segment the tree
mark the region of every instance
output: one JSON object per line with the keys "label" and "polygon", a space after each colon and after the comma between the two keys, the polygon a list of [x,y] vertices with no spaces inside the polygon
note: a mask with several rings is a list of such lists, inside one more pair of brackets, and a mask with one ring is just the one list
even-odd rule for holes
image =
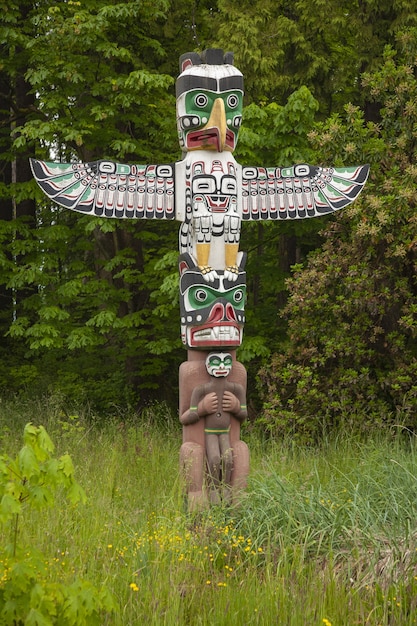
{"label": "tree", "polygon": [[236,61],[246,77],[246,88],[249,101],[274,101],[283,105],[292,92],[303,85],[307,86],[320,104],[320,111],[323,116],[342,111],[343,105],[349,102],[365,106],[359,78],[363,72],[372,68],[375,60],[381,57],[385,45],[394,43],[396,33],[406,26],[417,25],[417,14],[413,0],[403,0],[393,3],[388,0],[355,1],[347,0],[297,0],[293,2],[270,0],[261,0],[243,4],[238,0],[218,0],[217,7],[218,42],[236,52]]}
{"label": "tree", "polygon": [[[170,284],[165,272],[177,272],[171,251],[176,248],[177,233],[154,225],[96,221],[69,214],[48,204],[35,189],[33,181],[27,186],[3,187],[4,194],[38,199],[34,224],[28,224],[17,217],[10,225],[3,221],[1,234],[3,270],[1,281],[7,289],[25,293],[21,308],[12,318],[9,334],[15,345],[26,344],[30,351],[30,373],[26,364],[6,373],[1,383],[9,388],[21,383],[23,377],[31,384],[38,377],[45,381],[54,381],[74,394],[89,389],[89,397],[107,400],[118,395],[132,399],[134,386],[157,386],[157,378],[172,367],[172,362],[160,355],[179,348],[178,332],[173,323],[161,341],[161,328],[166,326],[168,306],[163,302],[161,283]],[[34,155],[34,145],[38,146],[38,156],[86,160],[103,157],[140,162],[169,162],[179,157],[175,129],[175,102],[172,78],[155,70],[165,53],[155,34],[158,20],[167,21],[168,2],[142,2],[104,3],[91,1],[81,4],[77,2],[25,4],[11,5],[2,20],[1,41],[10,62],[3,71],[9,85],[16,73],[24,78],[25,94],[35,102],[21,119],[15,119],[13,133],[8,134],[10,151],[3,154],[4,161],[10,160],[20,151],[25,154],[25,168],[28,150]],[[24,54],[13,55],[16,40]]]}
{"label": "tree", "polygon": [[[99,397],[106,403],[126,388],[129,398],[141,396],[142,401],[156,393],[145,389],[159,388],[159,380],[173,374],[184,355],[179,343],[178,320],[176,252],[177,229],[172,225],[95,220],[72,215],[56,207],[51,207],[32,185],[21,187],[22,198],[35,196],[37,201],[36,221],[31,227],[18,219],[3,227],[2,248],[9,254],[2,280],[8,287],[25,294],[23,310],[11,314],[9,336],[15,345],[29,348],[30,363],[20,364],[3,375],[3,385],[9,388],[42,379],[80,396],[86,389],[90,399]],[[126,162],[171,162],[179,157],[175,126],[175,105],[173,85],[178,63],[176,40],[180,32],[185,49],[193,49],[195,32],[209,40],[215,19],[208,3],[197,2],[191,21],[186,4],[175,2],[104,4],[91,0],[82,4],[76,2],[25,4],[24,20],[18,4],[10,8],[12,18],[3,32],[5,51],[11,51],[17,38],[24,53],[19,62],[19,75],[25,77],[26,93],[36,100],[9,138],[11,153],[37,148],[38,157],[89,160],[103,157]],[[288,161],[301,154],[307,128],[311,127],[316,104],[307,91],[302,90],[284,107],[275,105],[247,111],[249,144],[242,135],[242,157],[262,157],[261,163],[271,162],[270,142],[277,140],[274,159]],[[261,330],[275,314],[275,295],[265,315],[254,314],[253,340],[246,345],[246,360],[266,352]],[[260,302],[265,289],[255,275],[253,303]],[[258,115],[276,126],[273,139],[257,120]],[[12,60],[6,76],[17,72]],[[171,76],[161,74],[161,68],[170,69]],[[282,292],[283,273],[277,278]],[[275,265],[276,248],[269,262]],[[254,244],[262,233],[258,227]],[[264,276],[271,266],[265,263]],[[168,388],[172,396],[175,384]]]}
{"label": "tree", "polygon": [[[323,119],[328,111],[341,111],[347,99],[367,103],[366,116],[378,117],[381,101],[371,102],[371,92],[362,89],[358,78],[364,69],[371,68],[399,27],[416,19],[411,0],[401,0],[397,4],[300,1],[293,3],[254,2],[248,7],[231,0],[195,0],[192,4],[179,0],[72,1],[6,3],[0,17],[0,88],[3,95],[0,114],[0,211],[0,296],[4,304],[2,315],[3,354],[0,369],[0,388],[18,389],[25,384],[45,389],[50,385],[103,404],[128,401],[143,402],[156,397],[176,398],[176,369],[185,356],[180,344],[176,258],[177,232],[176,225],[109,221],[75,215],[50,205],[38,192],[26,169],[28,154],[42,158],[89,160],[100,158],[139,163],[169,163],[180,158],[176,134],[174,83],[178,70],[178,52],[217,46],[234,50],[236,64],[245,74],[248,106],[236,156],[243,165],[284,165],[297,161],[353,163],[368,157],[367,151],[336,150],[338,140],[327,151],[318,143],[305,140],[318,112]],[[286,336],[286,322],[278,319],[278,312],[286,300],[285,280],[294,262],[299,262],[323,240],[317,233],[318,222],[308,221],[291,225],[244,225],[241,248],[250,252],[247,269],[250,291],[245,342],[240,356],[251,368],[251,380],[261,358],[277,350]],[[22,209],[13,213],[13,201]],[[161,380],[174,382],[161,386]]]}
{"label": "tree", "polygon": [[363,76],[363,87],[381,109],[381,124],[364,123],[363,114],[357,107],[347,106],[344,117],[334,116],[320,126],[309,137],[323,159],[331,153],[338,159],[369,160],[372,164],[370,181],[359,200],[326,228],[324,247],[310,256],[307,268],[299,270],[289,283],[290,297],[285,311],[289,325],[289,344],[259,373],[265,404],[265,421],[274,432],[292,432],[308,440],[316,438],[323,429],[334,429],[343,424],[360,431],[387,424],[401,424],[414,430],[417,401],[416,374],[417,370],[416,245],[416,208],[415,187],[417,178],[415,129],[417,125],[416,29],[399,34],[397,48],[387,47],[381,68]]}
{"label": "tree", "polygon": [[[268,355],[277,348],[285,335],[285,325],[279,323],[276,312],[285,301],[286,292],[285,281],[290,275],[290,267],[319,242],[316,236],[318,225],[310,221],[299,221],[295,223],[285,221],[278,223],[263,223],[243,224],[242,229],[241,249],[249,251],[247,269],[248,291],[247,320],[244,343],[238,354],[240,359],[255,366],[259,357]],[[273,103],[263,106],[253,103],[245,108],[243,124],[235,156],[242,165],[261,165],[267,167],[279,164],[283,166],[299,162],[313,161],[314,155],[308,144],[307,135],[313,128],[318,104],[306,87],[302,87],[291,95],[284,106]]]}

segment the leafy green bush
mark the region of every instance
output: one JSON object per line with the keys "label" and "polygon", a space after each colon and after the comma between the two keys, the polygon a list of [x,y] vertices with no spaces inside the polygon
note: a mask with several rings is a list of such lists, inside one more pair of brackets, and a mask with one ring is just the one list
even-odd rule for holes
{"label": "leafy green bush", "polygon": [[285,314],[288,320],[289,341],[261,371],[259,377],[265,411],[263,418],[269,429],[280,433],[291,432],[306,440],[316,439],[325,430],[337,430],[342,424],[357,431],[380,427],[387,423],[399,423],[416,430],[417,388],[416,382],[417,364],[417,291],[416,196],[415,191],[417,179],[415,130],[417,122],[416,30],[401,35],[397,51],[387,48],[381,69],[364,77],[364,84],[380,108],[381,124],[365,122],[363,113],[356,107],[346,106],[345,117],[334,116],[317,127],[310,137],[322,161],[336,164],[371,162],[370,178],[360,198],[330,223],[324,232],[325,242],[322,249],[311,255],[305,268],[297,266],[295,275],[288,283],[290,295]]}
{"label": "leafy green bush", "polygon": [[97,588],[88,581],[76,578],[72,581],[54,582],[48,578],[48,561],[44,554],[31,545],[25,545],[20,539],[20,527],[24,511],[29,507],[39,510],[56,505],[56,496],[61,489],[69,501],[75,505],[86,500],[85,493],[74,477],[73,463],[69,455],[65,454],[58,458],[53,457],[54,446],[44,427],[28,423],[24,430],[24,445],[15,458],[5,455],[0,456],[0,527],[3,538],[0,548],[0,624],[6,626],[25,624],[25,626],[50,626],[56,624],[60,626],[76,626],[102,624],[103,613],[112,611],[114,607],[113,599],[105,587]]}

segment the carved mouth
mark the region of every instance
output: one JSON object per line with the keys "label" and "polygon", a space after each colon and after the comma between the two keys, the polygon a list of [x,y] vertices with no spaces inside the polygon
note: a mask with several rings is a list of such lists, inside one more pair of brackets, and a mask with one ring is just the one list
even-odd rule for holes
{"label": "carved mouth", "polygon": [[230,198],[229,196],[207,196],[207,201],[209,205],[211,212],[217,213],[222,213],[227,212]]}
{"label": "carved mouth", "polygon": [[236,347],[240,346],[242,339],[242,329],[235,324],[225,323],[221,325],[196,327],[187,329],[187,342],[190,347],[227,346]]}
{"label": "carved mouth", "polygon": [[204,149],[212,149],[216,150],[220,152],[220,134],[218,129],[214,127],[208,129],[196,131],[192,131],[187,134],[187,148],[190,150],[201,148]]}
{"label": "carved mouth", "polygon": [[233,151],[235,147],[235,136],[233,132],[229,130],[227,130],[226,133],[226,137],[225,148],[230,150]]}
{"label": "carved mouth", "polygon": [[[220,131],[215,127],[206,129],[188,132],[186,140],[188,150],[205,149],[212,149],[221,152]],[[235,147],[236,141],[234,133],[230,130],[226,130],[225,144],[224,144],[223,149],[229,151],[233,151]]]}

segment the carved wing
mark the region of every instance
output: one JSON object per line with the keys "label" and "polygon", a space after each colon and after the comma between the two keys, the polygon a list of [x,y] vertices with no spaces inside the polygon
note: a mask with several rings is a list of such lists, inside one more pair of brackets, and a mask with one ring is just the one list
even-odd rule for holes
{"label": "carved wing", "polygon": [[103,217],[145,219],[175,219],[175,195],[174,190],[175,164],[161,165],[125,165],[102,160],[88,163],[53,163],[31,159],[31,165],[34,177],[45,194],[56,203],[66,208],[92,215]]}
{"label": "carved wing", "polygon": [[242,220],[251,220],[300,219],[324,215],[341,209],[355,200],[365,184],[369,171],[369,165],[335,168],[325,168],[305,164],[284,168],[242,167]]}

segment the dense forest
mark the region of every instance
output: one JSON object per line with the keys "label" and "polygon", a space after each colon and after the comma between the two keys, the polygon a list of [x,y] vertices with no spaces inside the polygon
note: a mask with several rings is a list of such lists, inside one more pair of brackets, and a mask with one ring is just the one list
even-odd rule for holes
{"label": "dense forest", "polygon": [[371,164],[371,174],[366,189],[352,206],[335,216],[293,223],[243,225],[241,248],[247,251],[248,301],[244,343],[238,355],[249,371],[251,416],[273,433],[289,432],[309,440],[344,422],[359,430],[396,422],[412,429],[416,427],[417,375],[417,225],[416,202],[417,164],[417,11],[412,0],[300,0],[290,3],[279,0],[209,0],[51,1],[0,3],[0,394],[60,392],[69,398],[89,402],[103,412],[115,405],[143,406],[158,399],[176,407],[179,364],[186,358],[179,336],[177,257],[178,224],[108,220],[79,215],[54,206],[42,195],[31,175],[28,158],[93,160],[103,158],[132,163],[167,163],[180,159],[175,118],[175,84],[180,53],[216,47],[235,52],[235,63],[245,76],[244,122],[235,156],[242,165],[288,165],[299,162],[328,165]]}

